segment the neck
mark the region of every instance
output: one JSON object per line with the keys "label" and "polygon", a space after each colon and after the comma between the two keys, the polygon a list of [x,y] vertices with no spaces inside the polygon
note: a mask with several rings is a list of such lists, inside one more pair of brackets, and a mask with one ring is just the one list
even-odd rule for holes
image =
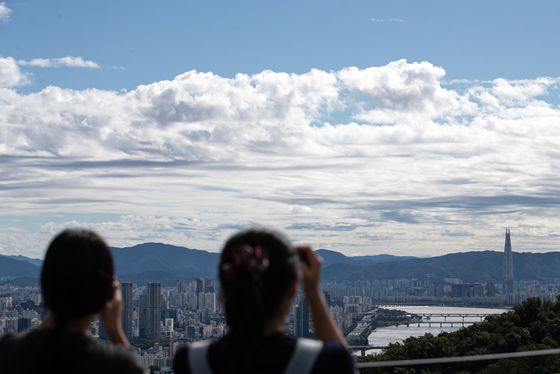
{"label": "neck", "polygon": [[285,331],[285,327],[283,315],[270,321],[266,324],[263,332],[263,336],[274,335],[272,334],[283,332]]}
{"label": "neck", "polygon": [[83,333],[87,335],[91,334],[91,319],[88,317],[84,317],[84,318],[67,323],[64,328],[67,331],[72,332]]}

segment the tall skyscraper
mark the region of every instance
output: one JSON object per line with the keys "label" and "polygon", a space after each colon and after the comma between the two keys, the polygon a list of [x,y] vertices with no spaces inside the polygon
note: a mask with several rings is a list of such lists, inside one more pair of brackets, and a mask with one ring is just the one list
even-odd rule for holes
{"label": "tall skyscraper", "polygon": [[199,278],[197,279],[196,280],[196,290],[197,296],[200,292],[204,292],[205,286],[205,281],[203,278]]}
{"label": "tall skyscraper", "polygon": [[139,297],[139,336],[142,338],[147,338],[148,313],[147,312],[147,295],[142,293]]}
{"label": "tall skyscraper", "polygon": [[133,316],[132,293],[132,283],[121,283],[121,287],[123,307],[122,319],[121,323],[122,323],[123,330],[128,339],[132,339],[132,322]]}
{"label": "tall skyscraper", "polygon": [[299,303],[296,307],[296,314],[295,318],[296,322],[295,331],[297,337],[310,337],[310,312],[309,303],[305,297],[302,297]]}
{"label": "tall skyscraper", "polygon": [[510,295],[514,290],[513,265],[513,259],[511,241],[510,234],[510,230],[506,228],[503,262],[503,287],[505,295]]}
{"label": "tall skyscraper", "polygon": [[147,321],[146,336],[151,339],[155,339],[159,338],[160,332],[161,308],[161,287],[160,283],[148,283],[147,288]]}

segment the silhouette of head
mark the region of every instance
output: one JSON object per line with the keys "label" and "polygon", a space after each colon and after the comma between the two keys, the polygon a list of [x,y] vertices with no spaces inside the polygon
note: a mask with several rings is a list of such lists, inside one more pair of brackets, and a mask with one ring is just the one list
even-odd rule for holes
{"label": "silhouette of head", "polygon": [[281,311],[281,307],[288,296],[298,276],[298,265],[296,253],[290,241],[280,233],[266,228],[254,228],[236,233],[226,242],[222,251],[220,261],[219,274],[225,305],[225,315],[231,334],[238,336],[243,335],[243,340],[253,340],[262,336],[266,322],[278,316]]}
{"label": "silhouette of head", "polygon": [[113,286],[114,266],[111,251],[102,238],[93,231],[82,229],[67,229],[57,235],[52,241],[47,250],[41,273],[41,284],[44,301],[54,316],[55,324],[64,324],[97,313],[113,295]]}

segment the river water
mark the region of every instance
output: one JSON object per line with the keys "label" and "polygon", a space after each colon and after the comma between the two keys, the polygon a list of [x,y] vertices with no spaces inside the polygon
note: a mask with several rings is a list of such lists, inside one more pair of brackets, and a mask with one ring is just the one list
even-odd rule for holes
{"label": "river water", "polygon": [[[444,321],[444,317],[432,317],[431,321],[436,323],[432,323],[432,328],[426,324],[422,324],[419,328],[417,324],[410,324],[408,328],[407,325],[383,327],[377,329],[372,332],[368,338],[369,345],[376,346],[386,346],[391,343],[400,342],[409,337],[414,336],[421,336],[427,333],[435,335],[445,331],[448,332],[455,331],[462,328],[461,323],[454,324],[454,328],[447,324],[441,327],[439,323]],[[396,309],[405,311],[412,314],[433,314],[437,313],[478,314],[498,314],[507,311],[507,309],[477,308],[465,307],[422,306],[402,306],[394,307],[383,307],[386,309]],[[480,321],[480,317],[465,317],[465,325]],[[447,318],[447,321],[462,322],[462,318],[457,317]],[[380,352],[380,350],[372,350],[367,352],[368,354]]]}

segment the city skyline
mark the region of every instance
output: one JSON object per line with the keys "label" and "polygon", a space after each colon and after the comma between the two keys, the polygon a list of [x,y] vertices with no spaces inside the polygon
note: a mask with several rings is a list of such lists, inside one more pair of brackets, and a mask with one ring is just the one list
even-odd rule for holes
{"label": "city skyline", "polygon": [[283,230],[295,241],[354,255],[381,254],[435,256],[451,252],[486,250],[502,251],[502,230],[508,226],[515,234],[516,252],[557,252],[560,235],[560,156],[560,52],[553,46],[560,29],[554,17],[560,6],[551,2],[529,5],[519,2],[471,2],[452,6],[440,0],[413,6],[404,2],[310,3],[263,4],[248,1],[221,5],[171,1],[163,4],[54,1],[47,4],[15,0],[0,3],[0,253],[40,258],[53,235],[67,226],[85,226],[99,231],[114,248],[155,241],[216,252],[228,236],[238,229],[261,223]]}

